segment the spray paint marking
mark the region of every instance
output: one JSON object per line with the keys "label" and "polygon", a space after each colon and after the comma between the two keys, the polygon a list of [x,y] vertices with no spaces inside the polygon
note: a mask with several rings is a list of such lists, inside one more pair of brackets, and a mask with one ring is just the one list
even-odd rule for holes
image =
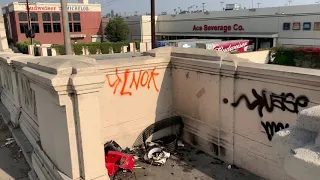
{"label": "spray paint marking", "polygon": [[105,75],[108,81],[109,86],[114,89],[113,94],[119,93],[122,96],[128,95],[131,96],[134,89],[137,91],[138,89],[142,87],[146,87],[149,89],[153,88],[158,92],[160,91],[159,90],[156,84],[156,82],[155,77],[159,75],[159,73],[156,73],[156,67],[151,71],[145,71],[141,70],[138,72],[131,72],[130,69],[126,69],[123,75],[118,73],[118,69],[116,67],[115,73],[116,79],[112,80],[109,75]]}

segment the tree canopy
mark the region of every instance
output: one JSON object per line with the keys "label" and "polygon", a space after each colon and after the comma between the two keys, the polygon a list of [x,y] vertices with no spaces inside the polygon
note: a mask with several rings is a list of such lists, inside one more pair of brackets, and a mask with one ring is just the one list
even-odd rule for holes
{"label": "tree canopy", "polygon": [[104,30],[104,32],[107,38],[110,42],[121,42],[127,40],[127,37],[129,33],[129,30],[127,25],[121,17],[111,18],[108,24]]}

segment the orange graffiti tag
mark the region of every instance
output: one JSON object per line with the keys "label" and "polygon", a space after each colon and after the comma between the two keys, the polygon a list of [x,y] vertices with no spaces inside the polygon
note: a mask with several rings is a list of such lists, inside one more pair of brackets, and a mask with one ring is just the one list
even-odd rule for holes
{"label": "orange graffiti tag", "polygon": [[147,87],[149,90],[152,86],[158,92],[160,91],[159,90],[156,84],[155,77],[159,75],[160,74],[155,72],[156,68],[156,67],[151,71],[145,71],[141,70],[138,72],[132,72],[131,73],[129,69],[126,69],[122,76],[118,74],[118,70],[116,67],[115,73],[116,79],[112,82],[111,78],[107,74],[106,76],[109,86],[114,89],[113,94],[116,94],[118,89],[120,91],[120,95],[122,96],[127,95],[132,95],[132,89],[138,90],[140,86],[141,87]]}

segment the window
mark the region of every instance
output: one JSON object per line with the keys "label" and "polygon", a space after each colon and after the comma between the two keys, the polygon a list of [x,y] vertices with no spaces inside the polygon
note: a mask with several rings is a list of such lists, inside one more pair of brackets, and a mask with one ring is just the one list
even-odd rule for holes
{"label": "window", "polygon": [[52,28],[51,23],[43,23],[43,25],[44,33],[48,33],[52,32]]}
{"label": "window", "polygon": [[69,23],[69,26],[70,32],[73,32],[73,28],[72,23]]}
{"label": "window", "polygon": [[60,14],[58,13],[52,13],[52,21],[60,21]]}
{"label": "window", "polygon": [[28,28],[28,23],[20,23],[20,32],[24,34],[25,33],[27,32]]}
{"label": "window", "polygon": [[18,12],[19,20],[20,21],[27,21],[27,13],[20,12],[19,14]]}
{"label": "window", "polygon": [[73,23],[74,27],[73,25],[74,30],[73,28],[74,31],[72,32],[81,32],[81,24],[79,23]]}
{"label": "window", "polygon": [[283,23],[283,30],[290,30],[290,27],[291,23]]}
{"label": "window", "polygon": [[61,24],[59,23],[53,23],[53,32],[61,32]]}
{"label": "window", "polygon": [[50,13],[42,13],[43,22],[44,21],[51,21],[51,17]]}
{"label": "window", "polygon": [[39,24],[37,23],[31,23],[31,26],[34,31],[34,33],[39,33],[40,32],[39,28]]}
{"label": "window", "polygon": [[78,13],[73,13],[73,21],[80,21],[80,14]]}
{"label": "window", "polygon": [[38,14],[36,13],[30,13],[30,20],[33,21],[38,21]]}
{"label": "window", "polygon": [[301,28],[301,26],[300,22],[294,22],[292,28],[292,30],[300,30]]}
{"label": "window", "polygon": [[304,22],[303,25],[303,30],[307,31],[310,30],[311,30],[311,22]]}
{"label": "window", "polygon": [[72,21],[72,14],[70,13],[68,13],[68,17],[69,21]]}

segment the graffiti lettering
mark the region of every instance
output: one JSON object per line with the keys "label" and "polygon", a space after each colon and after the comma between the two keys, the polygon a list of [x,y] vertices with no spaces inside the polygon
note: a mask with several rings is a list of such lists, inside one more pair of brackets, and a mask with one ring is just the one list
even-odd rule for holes
{"label": "graffiti lettering", "polygon": [[279,131],[281,130],[289,127],[289,124],[287,124],[283,125],[282,123],[268,122],[261,122],[261,124],[264,128],[267,134],[269,141],[271,141],[274,134]]}
{"label": "graffiti lettering", "polygon": [[[247,96],[243,94],[239,97],[237,101],[231,104],[233,107],[237,107],[243,99],[245,100],[247,108],[251,110],[253,110],[258,107],[257,112],[258,110],[260,117],[263,117],[263,113],[262,111],[264,107],[268,112],[273,112],[273,111],[275,107],[281,109],[282,111],[286,111],[286,110],[293,113],[298,113],[299,111],[299,107],[307,107],[309,102],[309,99],[305,96],[301,95],[301,96],[296,97],[291,93],[281,93],[281,95],[279,95],[272,93],[267,96],[267,95],[266,91],[262,91],[261,95],[258,94],[255,89],[252,89],[252,93],[255,98],[254,102],[250,102]],[[270,99],[270,103],[268,103],[268,98]]]}
{"label": "graffiti lettering", "polygon": [[155,77],[159,75],[160,74],[155,72],[156,68],[156,67],[150,72],[146,71],[132,72],[131,73],[129,69],[126,69],[122,77],[118,74],[118,70],[116,67],[115,74],[116,78],[113,82],[109,76],[110,75],[106,75],[106,77],[108,81],[109,86],[114,89],[113,93],[116,94],[118,89],[121,96],[128,95],[132,96],[132,91],[133,87],[137,90],[141,87],[146,87],[149,89],[153,86],[156,91],[159,92],[159,90],[156,84]]}

